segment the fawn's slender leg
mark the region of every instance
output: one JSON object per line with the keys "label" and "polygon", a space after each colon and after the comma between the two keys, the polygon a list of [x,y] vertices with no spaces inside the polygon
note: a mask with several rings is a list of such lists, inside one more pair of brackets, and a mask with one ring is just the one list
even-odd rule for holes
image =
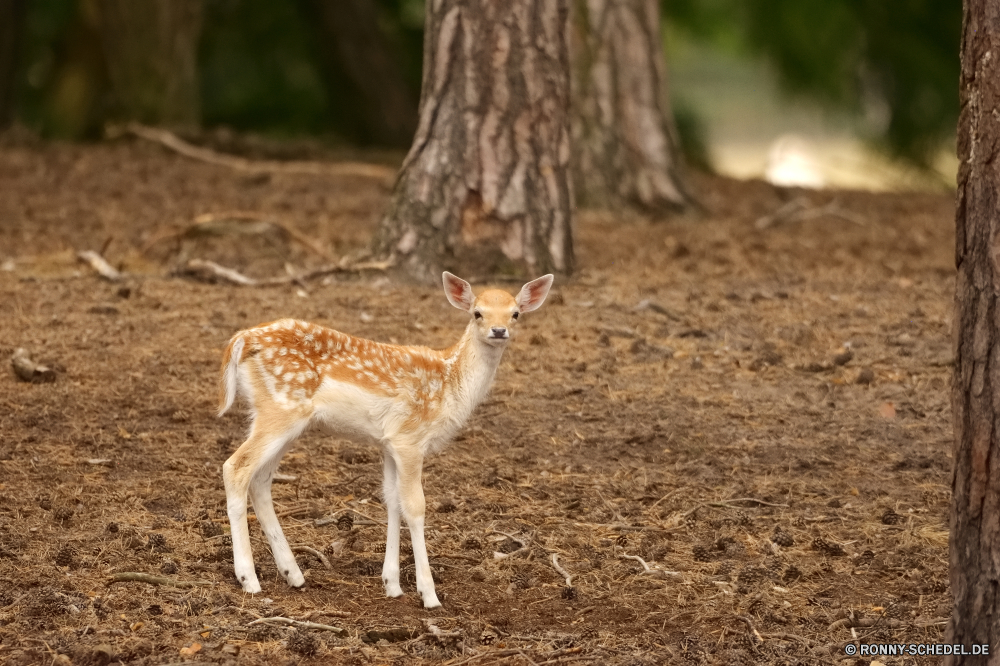
{"label": "fawn's slender leg", "polygon": [[[247,501],[248,493],[262,467],[273,457],[275,446],[279,453],[284,447],[302,428],[290,433],[288,429],[261,428],[260,419],[255,419],[249,437],[223,465],[223,474],[227,498],[227,509],[230,522],[235,574],[245,592],[253,594],[261,592],[261,588],[255,572],[247,520]],[[271,508],[270,515],[277,524],[270,502],[269,491],[266,505]],[[260,521],[261,508],[255,504],[255,511]],[[269,483],[270,477],[269,471],[266,475]],[[266,525],[261,520],[262,528]]]}
{"label": "fawn's slender leg", "polygon": [[403,595],[400,583],[400,501],[398,481],[397,466],[391,451],[385,450],[383,457],[383,494],[387,515],[387,528],[386,547],[382,573],[382,578],[385,588],[387,597],[398,597]]}
{"label": "fawn's slender leg", "polygon": [[250,481],[249,492],[256,516],[263,532],[267,539],[278,570],[292,587],[301,587],[305,580],[284,535],[273,506],[271,491],[273,476],[282,456],[290,444],[304,429],[305,424],[303,421],[268,443],[260,460],[259,466]]}
{"label": "fawn's slender leg", "polygon": [[416,446],[411,449],[400,453],[397,468],[401,509],[409,529],[415,564],[417,589],[422,599],[424,608],[435,608],[441,606],[436,594],[426,548],[424,533],[425,500],[421,482],[423,455]]}
{"label": "fawn's slender leg", "polygon": [[251,477],[256,463],[258,445],[251,427],[251,435],[223,465],[223,475],[227,498],[227,510],[230,523],[235,575],[245,592],[252,594],[260,593],[261,589],[254,566],[247,521],[247,495]]}

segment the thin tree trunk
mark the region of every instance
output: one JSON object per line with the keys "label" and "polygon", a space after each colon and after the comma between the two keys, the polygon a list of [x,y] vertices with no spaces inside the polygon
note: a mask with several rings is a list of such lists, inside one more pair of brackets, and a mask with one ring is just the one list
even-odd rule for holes
{"label": "thin tree trunk", "polygon": [[120,114],[126,119],[152,124],[179,127],[193,127],[198,125],[200,117],[200,101],[197,72],[197,51],[202,21],[202,0],[99,0],[100,30],[112,86]]}
{"label": "thin tree trunk", "polygon": [[303,0],[299,5],[319,36],[319,45],[330,94],[337,95],[343,100],[331,100],[331,104],[355,138],[363,142],[389,146],[408,146],[417,127],[417,96],[407,83],[399,63],[400,55],[380,27],[376,0]]}
{"label": "thin tree trunk", "polygon": [[1000,664],[1000,456],[1000,250],[1000,161],[995,159],[1000,149],[1000,125],[995,121],[1000,110],[1000,61],[994,45],[1000,44],[1000,15],[993,0],[965,0],[961,49],[960,112],[958,131],[959,166],[956,215],[956,258],[957,270],[955,330],[956,358],[952,391],[955,433],[953,463],[950,551],[950,580],[954,602],[947,643],[990,645],[990,657],[946,657],[945,664]]}
{"label": "thin tree trunk", "polygon": [[679,170],[680,159],[666,87],[665,65],[662,45],[659,0],[573,0],[573,138],[574,146],[573,177],[579,203],[590,206],[607,207],[629,204],[649,209],[680,209],[689,201]]}
{"label": "thin tree trunk", "polygon": [[16,89],[16,76],[21,37],[23,29],[23,20],[26,3],[22,0],[0,0],[0,129],[7,127],[14,117],[14,104]]}
{"label": "thin tree trunk", "polygon": [[376,253],[396,256],[402,270],[419,280],[439,280],[442,268],[464,275],[567,273],[573,269],[572,196],[570,176],[568,0],[437,0],[429,3],[425,36],[424,77],[417,134],[398,178],[390,207],[375,239]]}

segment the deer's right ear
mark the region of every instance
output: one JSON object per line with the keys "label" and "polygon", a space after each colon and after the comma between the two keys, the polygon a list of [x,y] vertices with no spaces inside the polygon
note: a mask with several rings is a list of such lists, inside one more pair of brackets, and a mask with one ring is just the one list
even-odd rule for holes
{"label": "deer's right ear", "polygon": [[442,275],[444,290],[449,301],[453,306],[465,312],[471,312],[475,300],[475,296],[469,283],[454,275],[446,271]]}

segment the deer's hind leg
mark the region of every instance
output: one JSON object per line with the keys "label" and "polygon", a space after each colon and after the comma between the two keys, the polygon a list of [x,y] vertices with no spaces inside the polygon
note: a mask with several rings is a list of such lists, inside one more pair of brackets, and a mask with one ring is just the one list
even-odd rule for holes
{"label": "deer's hind leg", "polygon": [[224,464],[223,473],[227,497],[227,507],[231,528],[235,574],[245,592],[253,594],[261,591],[254,565],[247,521],[247,502],[248,492],[253,504],[256,517],[269,543],[278,569],[291,586],[298,587],[304,584],[304,579],[284,536],[274,510],[271,495],[271,484],[274,472],[283,454],[291,443],[304,429],[309,421],[307,417],[286,412],[279,414],[256,415],[248,438]]}

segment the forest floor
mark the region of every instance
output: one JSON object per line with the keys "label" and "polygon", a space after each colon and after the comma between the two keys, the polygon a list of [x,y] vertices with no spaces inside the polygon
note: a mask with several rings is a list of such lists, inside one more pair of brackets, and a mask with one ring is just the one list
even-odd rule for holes
{"label": "forest floor", "polygon": [[[244,596],[234,579],[220,466],[245,436],[245,411],[215,417],[220,351],[236,330],[281,317],[299,317],[372,339],[442,347],[456,341],[466,322],[437,288],[396,284],[376,269],[335,273],[292,286],[246,287],[195,280],[181,270],[189,259],[206,259],[255,277],[282,276],[362,253],[389,198],[385,181],[318,174],[250,174],[192,160],[135,140],[92,145],[9,143],[0,150],[0,460],[0,662],[7,664],[219,663],[472,664],[868,664],[845,656],[845,643],[941,643],[949,613],[947,529],[951,458],[950,391],[954,200],[944,195],[781,190],[767,184],[694,176],[703,213],[661,220],[617,212],[582,212],[578,218],[578,273],[557,281],[544,308],[525,317],[488,398],[453,444],[426,464],[428,546],[443,608],[425,611],[414,591],[408,535],[403,531],[405,597],[385,599],[380,578],[384,534],[379,451],[308,431],[284,459],[273,495],[290,543],[325,553],[330,569],[305,550],[297,553],[308,585],[292,590],[281,579],[254,520],[250,528],[264,593]],[[7,361],[18,347],[55,370],[53,383],[18,382]],[[79,250],[98,250],[127,277],[107,282],[75,258]],[[188,588],[112,579],[124,571],[206,583]],[[282,617],[338,627],[339,631],[280,626],[257,619]],[[260,224],[227,223],[229,210],[261,214]],[[931,663],[930,659],[882,658],[883,664]],[[196,216],[216,212],[215,222],[192,228]],[[572,586],[551,563],[555,553]]]}

